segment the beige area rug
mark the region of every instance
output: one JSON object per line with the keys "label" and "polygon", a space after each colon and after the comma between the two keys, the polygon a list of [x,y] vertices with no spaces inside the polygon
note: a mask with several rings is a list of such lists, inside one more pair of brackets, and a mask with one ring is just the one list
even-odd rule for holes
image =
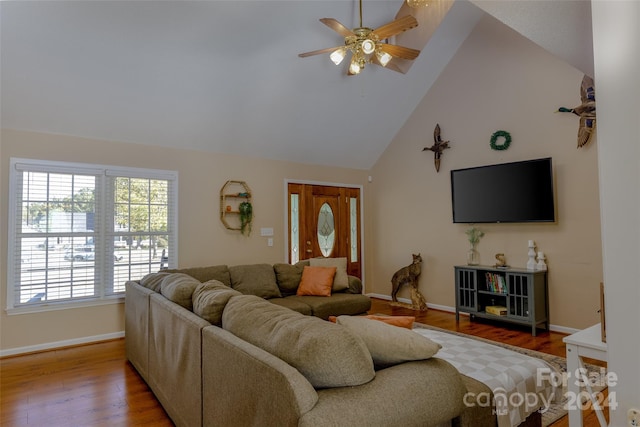
{"label": "beige area rug", "polygon": [[[419,323],[415,321],[414,328],[422,328],[434,330],[442,333],[451,334],[470,339],[476,340],[504,348],[508,349],[515,352],[543,360],[555,368],[562,373],[566,373],[567,369],[566,358],[522,348],[478,337]],[[567,410],[564,407],[568,400],[563,389],[562,394],[562,400],[556,400],[546,412],[542,413],[542,426],[547,427],[567,414]],[[586,364],[590,377],[600,372],[600,367],[590,364]],[[594,386],[592,388],[594,392],[602,391],[605,387],[600,387]]]}

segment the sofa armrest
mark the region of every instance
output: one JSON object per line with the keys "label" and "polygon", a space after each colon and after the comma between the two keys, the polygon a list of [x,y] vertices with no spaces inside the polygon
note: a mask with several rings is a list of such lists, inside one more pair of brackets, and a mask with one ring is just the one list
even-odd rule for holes
{"label": "sofa armrest", "polygon": [[361,281],[358,277],[349,275],[348,278],[349,286],[345,291],[346,293],[357,294],[361,294],[363,290],[363,286]]}
{"label": "sofa armrest", "polygon": [[211,324],[188,310],[170,301],[160,294],[155,293],[150,296],[149,307],[150,316],[149,333],[149,379],[148,384],[176,426],[200,426],[202,422],[201,413],[202,405],[201,330]]}
{"label": "sofa armrest", "polygon": [[314,388],[300,372],[279,358],[237,337],[233,334],[216,326],[203,328],[202,334],[203,388],[203,426],[223,426],[227,425],[240,426],[297,426],[299,418],[313,408],[318,400],[318,396]]}
{"label": "sofa armrest", "polygon": [[149,305],[150,295],[155,294],[155,292],[142,286],[136,281],[127,281],[125,284],[125,345],[126,357],[139,373],[145,381],[148,381],[149,349]]}

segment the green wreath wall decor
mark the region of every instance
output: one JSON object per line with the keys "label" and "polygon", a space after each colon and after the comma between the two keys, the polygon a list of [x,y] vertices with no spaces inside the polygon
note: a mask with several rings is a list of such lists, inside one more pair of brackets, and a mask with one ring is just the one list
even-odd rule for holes
{"label": "green wreath wall decor", "polygon": [[[510,145],[511,141],[511,136],[507,131],[499,130],[491,135],[490,145],[493,150],[499,150],[499,151],[508,149]],[[506,140],[500,145],[496,144],[496,142],[499,137],[502,137]]]}

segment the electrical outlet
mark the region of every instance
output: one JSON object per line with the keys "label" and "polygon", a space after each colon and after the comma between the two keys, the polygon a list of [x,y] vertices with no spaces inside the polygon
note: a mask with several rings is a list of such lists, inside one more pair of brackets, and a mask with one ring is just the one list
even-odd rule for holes
{"label": "electrical outlet", "polygon": [[630,408],[632,409],[629,409],[627,414],[628,426],[633,427],[640,427],[640,410],[634,408]]}

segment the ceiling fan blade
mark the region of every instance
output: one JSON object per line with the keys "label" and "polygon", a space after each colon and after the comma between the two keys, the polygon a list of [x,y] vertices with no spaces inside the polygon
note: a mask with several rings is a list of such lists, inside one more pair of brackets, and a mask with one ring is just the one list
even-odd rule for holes
{"label": "ceiling fan blade", "polygon": [[334,18],[321,18],[320,21],[344,37],[353,36],[355,35],[351,30],[342,24]]}
{"label": "ceiling fan blade", "polygon": [[338,47],[334,47],[322,49],[317,50],[303,53],[301,53],[297,56],[302,57],[307,57],[320,54],[332,52],[344,46],[340,46]]}
{"label": "ceiling fan blade", "polygon": [[421,51],[414,49],[396,45],[386,44],[382,43],[384,44],[380,44],[380,49],[385,52],[394,57],[411,60],[417,58]]}
{"label": "ceiling fan blade", "polygon": [[417,20],[411,15],[408,15],[403,17],[386,24],[374,30],[372,34],[376,36],[381,40],[383,40],[387,38],[418,26]]}

